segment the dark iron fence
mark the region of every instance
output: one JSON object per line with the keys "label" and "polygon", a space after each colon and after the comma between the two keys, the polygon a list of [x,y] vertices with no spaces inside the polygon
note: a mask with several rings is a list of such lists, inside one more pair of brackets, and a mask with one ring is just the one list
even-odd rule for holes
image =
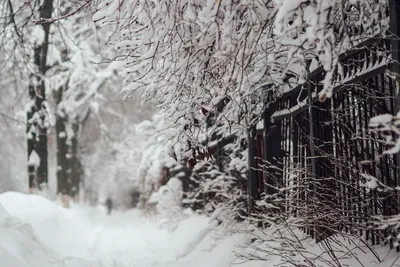
{"label": "dark iron fence", "polygon": [[399,98],[395,83],[385,72],[389,66],[388,61],[390,54],[390,41],[382,39],[370,39],[340,56],[340,63],[342,70],[333,76],[336,82],[332,97],[323,102],[318,101],[318,94],[321,90],[325,72],[320,68],[312,72],[307,83],[298,86],[292,90],[277,97],[264,112],[264,128],[262,134],[254,128],[249,131],[249,196],[250,206],[254,207],[254,200],[265,198],[279,199],[282,204],[280,212],[302,219],[305,231],[318,239],[322,239],[335,231],[346,231],[362,235],[373,244],[383,241],[387,243],[387,237],[396,234],[389,229],[381,230],[374,227],[373,218],[399,214],[399,196],[396,190],[389,189],[400,185],[400,162],[397,155],[389,155],[382,153],[390,147],[380,138],[379,134],[369,129],[369,122],[372,117],[386,113],[395,114],[399,109]]}

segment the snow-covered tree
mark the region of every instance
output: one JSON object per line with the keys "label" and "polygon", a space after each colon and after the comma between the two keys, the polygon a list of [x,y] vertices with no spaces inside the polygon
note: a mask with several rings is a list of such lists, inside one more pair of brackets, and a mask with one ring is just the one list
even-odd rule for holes
{"label": "snow-covered tree", "polygon": [[[79,186],[82,180],[83,170],[78,142],[82,127],[89,117],[90,113],[94,114],[101,126],[100,128],[104,133],[107,129],[99,113],[99,105],[102,101],[102,95],[100,91],[116,80],[117,74],[116,65],[106,66],[99,64],[107,59],[107,50],[102,48],[105,40],[101,38],[102,34],[98,32],[95,26],[91,24],[84,12],[80,12],[70,18],[54,22],[56,29],[52,36],[52,42],[53,48],[51,56],[54,61],[54,66],[49,72],[48,83],[51,88],[56,106],[56,122],[57,156],[58,163],[57,170],[57,177],[58,183],[57,192],[75,197],[79,191]],[[67,1],[62,3],[54,12],[54,17],[63,16],[76,8],[76,4]]]}
{"label": "snow-covered tree", "polygon": [[98,4],[92,19],[99,25],[110,25],[115,28],[115,34],[109,37],[119,52],[114,59],[126,62],[127,84],[123,92],[127,98],[132,92],[140,91],[147,100],[153,100],[169,114],[170,124],[179,129],[180,134],[175,137],[175,142],[180,144],[180,153],[185,157],[193,160],[203,152],[193,152],[216,132],[229,135],[245,131],[257,121],[265,105],[268,92],[273,90],[277,94],[287,91],[306,80],[309,72],[316,67],[323,66],[327,73],[324,82],[324,89],[320,94],[322,100],[331,95],[334,74],[340,67],[337,62],[339,54],[352,45],[387,29],[387,21],[383,15],[386,9],[385,1],[351,1],[343,0],[293,1],[289,0],[263,1],[217,1],[207,0],[173,2],[169,1],[116,1],[110,0]]}
{"label": "snow-covered tree", "polygon": [[[195,167],[196,163],[206,159],[211,160],[213,152],[209,148],[209,142],[221,143],[224,138],[236,139],[235,146],[242,141],[239,137],[257,120],[264,106],[264,99],[270,79],[267,75],[268,53],[273,50],[272,35],[274,10],[273,1],[200,1],[106,1],[98,4],[92,19],[99,25],[107,25],[115,28],[115,33],[110,37],[110,41],[118,50],[114,60],[126,62],[126,86],[122,92],[127,99],[138,90],[145,99],[158,105],[167,115],[167,124],[171,129],[171,154],[190,168]],[[237,157],[223,156],[222,149],[216,161],[209,161],[195,169],[191,177],[192,185],[199,186],[185,203],[194,203],[208,194],[213,194],[220,189],[219,200],[224,201],[236,192],[227,188],[242,178],[243,168],[225,167],[221,170],[221,164],[229,166],[239,166],[244,164],[229,164],[230,161],[238,161]],[[236,147],[228,151],[240,151],[244,147]],[[209,209],[215,209],[216,205],[212,204]],[[241,161],[247,160],[240,156]]]}
{"label": "snow-covered tree", "polygon": [[[204,133],[206,138],[218,127],[220,132],[231,133],[249,126],[262,108],[262,89],[266,82],[267,56],[272,47],[268,41],[271,34],[273,7],[271,1],[238,2],[234,1],[166,1],[108,1],[100,3],[97,7],[98,11],[91,18],[98,24],[114,25],[116,34],[110,37],[118,51],[117,60],[126,60],[127,85],[122,93],[128,98],[132,92],[140,90],[147,100],[153,100],[169,114],[170,122],[182,132],[175,137],[175,142],[180,144],[181,149],[186,151],[189,140],[192,147],[200,146],[199,135]],[[223,123],[214,123],[211,127],[207,126],[205,115]]]}
{"label": "snow-covered tree", "polygon": [[[94,137],[85,139],[86,145],[95,142],[95,135],[84,130],[83,124],[94,121],[105,140],[111,131],[106,127],[114,121],[103,114],[114,114],[121,116],[104,96],[112,95],[112,101],[118,101],[116,96],[120,90],[121,84],[118,77],[118,64],[101,64],[113,56],[105,45],[110,33],[109,29],[103,28],[99,30],[90,20],[89,9],[81,9],[82,3],[78,1],[61,1],[54,3],[50,1],[6,1],[1,7],[1,41],[0,48],[4,78],[1,84],[30,88],[31,100],[23,96],[21,102],[28,102],[25,109],[28,113],[28,161],[30,173],[30,187],[37,186],[47,181],[48,172],[53,170],[47,163],[47,158],[56,138],[57,144],[57,193],[76,196],[82,179],[83,171],[80,137]],[[80,11],[67,18],[68,14],[79,9]],[[53,138],[53,124],[55,128],[55,138]],[[37,171],[42,175],[35,179]],[[58,20],[60,16],[66,18]],[[51,157],[49,164],[53,164]]]}
{"label": "snow-covered tree", "polygon": [[25,79],[29,81],[29,87],[27,83],[27,91],[30,99],[26,106],[27,126],[27,139],[29,183],[30,188],[40,188],[42,183],[46,184],[48,179],[47,138],[48,129],[51,123],[51,114],[49,105],[46,99],[45,82],[44,77],[49,67],[48,56],[50,28],[51,24],[44,24],[39,28],[34,25],[31,20],[38,16],[49,18],[52,14],[53,6],[53,0],[47,0],[45,1],[35,1],[26,3],[23,1],[5,1],[1,7],[0,11],[2,15],[0,20],[1,28],[1,45],[2,69],[7,70],[9,74],[15,75],[18,73],[25,75]]}

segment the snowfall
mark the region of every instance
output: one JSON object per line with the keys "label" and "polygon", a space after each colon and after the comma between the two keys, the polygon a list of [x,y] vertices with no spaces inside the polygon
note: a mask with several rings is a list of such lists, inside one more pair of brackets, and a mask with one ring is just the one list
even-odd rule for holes
{"label": "snowfall", "polygon": [[[108,217],[103,206],[94,207],[75,205],[65,208],[41,196],[14,192],[0,193],[0,267],[81,267],[100,266],[109,267],[132,266],[180,266],[191,267],[202,266],[207,267],[214,266],[265,267],[278,265],[281,259],[277,256],[270,256],[261,260],[246,261],[237,255],[251,255],[248,245],[256,239],[248,233],[233,233],[220,228],[216,220],[187,211],[183,212],[172,219],[166,220],[155,215],[143,214],[141,210],[115,211]],[[339,257],[344,266],[378,266],[382,267],[397,266],[399,254],[383,246],[376,248],[382,262],[380,263],[373,254],[361,249],[356,249]],[[307,251],[312,254],[318,254],[322,249],[320,245],[310,243]],[[323,264],[324,255],[312,263],[317,265],[306,264],[303,266],[335,266]],[[358,255],[354,257],[349,254]]]}

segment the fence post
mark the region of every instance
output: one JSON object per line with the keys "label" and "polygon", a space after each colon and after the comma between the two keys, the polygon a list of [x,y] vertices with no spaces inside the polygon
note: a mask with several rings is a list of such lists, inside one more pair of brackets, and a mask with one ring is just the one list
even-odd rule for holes
{"label": "fence post", "polygon": [[[314,88],[311,79],[310,67],[311,61],[309,58],[306,63],[307,81],[306,85],[308,100],[308,112],[309,126],[308,124],[309,130],[309,141],[310,139],[309,146],[310,155],[311,171],[310,178],[315,181],[316,177],[316,165],[315,140],[315,136],[314,132],[315,132],[314,126],[315,122],[314,119],[315,111],[315,107],[313,107],[313,92]],[[310,198],[307,193],[307,201],[309,205],[313,206],[316,193],[315,182],[311,182],[308,189],[312,197]],[[315,238],[318,231],[317,227],[314,226],[313,229],[309,229],[309,234]],[[316,242],[319,242],[318,237]]]}
{"label": "fence post", "polygon": [[[322,103],[316,103],[312,110],[314,122],[313,127],[314,130],[313,135],[315,152],[315,178],[313,194],[320,204],[314,204],[318,211],[322,211],[328,208],[334,210],[336,207],[334,202],[336,194],[335,189],[335,185],[332,180],[333,176],[332,169],[332,161],[331,157],[333,154],[333,135],[331,109],[331,100],[329,99]],[[326,216],[317,221],[317,224],[315,236],[317,242],[321,241],[333,234],[329,226],[334,222],[332,216]],[[338,176],[336,179],[340,179]]]}
{"label": "fence post", "polygon": [[[392,58],[393,62],[391,63],[390,70],[397,74],[400,74],[400,0],[389,0],[389,4],[390,32],[393,36],[391,38],[391,50]],[[391,110],[395,113],[400,110],[400,80],[398,77],[395,83],[396,87],[394,88],[394,92],[397,97],[395,100],[394,105],[395,110]],[[398,187],[400,184],[399,178],[400,176],[400,172],[397,168],[397,181],[394,181]],[[396,165],[399,166],[400,162],[400,154],[395,155]],[[398,194],[396,194],[395,200],[399,200]],[[399,246],[395,249],[399,252]]]}
{"label": "fence post", "polygon": [[257,186],[258,180],[257,161],[256,156],[257,150],[256,129],[256,125],[252,126],[248,129],[248,196],[249,214],[253,213],[254,207],[254,200],[257,199]]}
{"label": "fence post", "polygon": [[282,161],[281,138],[281,126],[279,121],[274,124],[269,124],[267,129],[266,142],[266,156],[267,174],[266,172],[267,177],[266,182],[266,195],[272,195],[276,193],[275,187],[279,187],[279,184],[282,180]]}
{"label": "fence post", "polygon": [[[389,14],[390,22],[389,24],[390,28],[390,32],[392,35],[390,44],[391,46],[392,62],[390,67],[393,72],[400,75],[400,0],[389,0]],[[395,114],[400,110],[400,81],[397,77],[395,84],[394,93],[397,97],[394,102],[394,110],[391,111]],[[396,159],[398,165],[400,162],[400,155],[396,154]],[[396,181],[397,185],[400,185],[399,181]],[[397,174],[400,175],[400,173]]]}
{"label": "fence post", "polygon": [[314,130],[314,116],[313,101],[312,92],[314,88],[310,80],[311,75],[310,72],[310,68],[311,60],[307,60],[306,66],[307,70],[307,81],[308,79],[307,85],[308,105],[309,124],[310,144],[311,164],[312,175],[315,176],[316,172],[315,157]]}
{"label": "fence post", "polygon": [[400,38],[400,1],[398,0],[389,0],[389,5],[390,27],[390,32],[393,36],[391,38],[391,44],[392,58],[394,62],[393,64],[392,62],[392,71],[396,72],[396,73],[400,74]]}

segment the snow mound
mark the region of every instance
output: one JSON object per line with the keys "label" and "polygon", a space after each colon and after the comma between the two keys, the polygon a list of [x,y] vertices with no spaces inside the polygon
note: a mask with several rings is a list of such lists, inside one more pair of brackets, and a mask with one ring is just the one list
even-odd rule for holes
{"label": "snow mound", "polygon": [[[61,207],[40,196],[12,192],[0,194],[0,260],[2,266],[23,267],[79,267],[102,266],[100,263],[77,257],[87,250],[81,242],[85,239],[83,229],[72,226],[77,222],[71,223],[70,219],[67,215],[72,212]],[[66,258],[63,254],[72,254]],[[81,239],[77,238],[81,234]]]}
{"label": "snow mound", "polygon": [[55,250],[65,257],[72,256],[86,256],[82,254],[87,246],[87,241],[83,237],[86,235],[83,228],[78,223],[71,223],[67,216],[71,211],[61,207],[43,197],[36,195],[30,195],[14,192],[7,192],[0,195],[0,205],[11,215],[28,223],[36,234],[39,241],[43,243],[46,246]]}
{"label": "snow mound", "polygon": [[178,178],[173,177],[169,180],[167,184],[160,187],[157,191],[152,194],[149,200],[149,203],[155,205],[158,213],[164,215],[164,216],[173,215],[180,212],[183,194],[182,183]]}
{"label": "snow mound", "polygon": [[56,265],[49,264],[49,260],[55,261],[59,256],[53,251],[49,249],[38,241],[30,224],[18,218],[11,216],[0,204],[0,257],[2,266],[25,267],[34,266],[41,266],[45,267],[56,266]]}

